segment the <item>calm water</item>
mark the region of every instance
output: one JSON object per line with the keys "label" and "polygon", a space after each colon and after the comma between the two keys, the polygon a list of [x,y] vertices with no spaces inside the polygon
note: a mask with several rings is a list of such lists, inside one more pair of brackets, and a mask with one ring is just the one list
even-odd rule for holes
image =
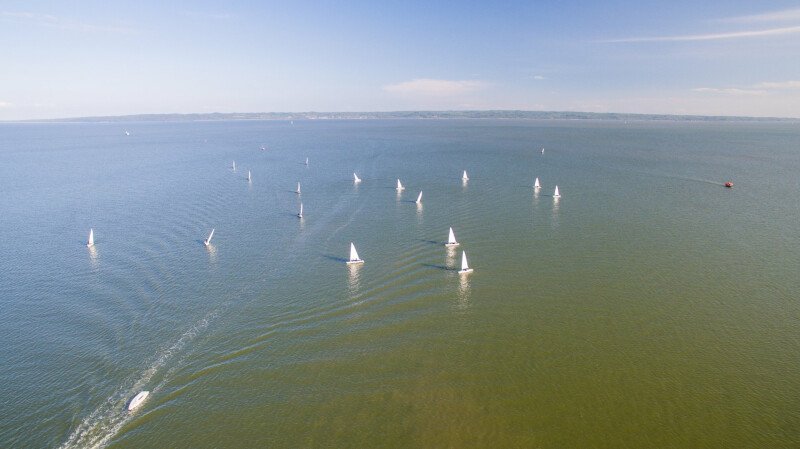
{"label": "calm water", "polygon": [[[287,447],[787,448],[800,446],[800,130],[799,124],[452,121],[335,121],[0,125],[0,396],[0,447]],[[152,395],[136,413],[125,412],[126,401],[145,388]],[[352,240],[367,263],[353,269],[343,264]],[[465,278],[455,273],[464,248],[476,272]],[[450,254],[442,245],[452,225],[462,246]],[[84,246],[90,226],[95,229],[95,249]],[[211,248],[201,243],[212,227],[217,229]],[[398,196],[393,187],[399,176],[408,189]],[[544,187],[537,195],[530,186],[538,175]],[[551,195],[557,183],[563,196],[556,204]],[[472,179],[464,186],[459,177],[465,168]],[[423,189],[422,208],[410,202]],[[306,219],[294,217],[302,199]],[[352,181],[353,170],[364,180],[357,187]],[[301,181],[302,196],[292,192]]]}

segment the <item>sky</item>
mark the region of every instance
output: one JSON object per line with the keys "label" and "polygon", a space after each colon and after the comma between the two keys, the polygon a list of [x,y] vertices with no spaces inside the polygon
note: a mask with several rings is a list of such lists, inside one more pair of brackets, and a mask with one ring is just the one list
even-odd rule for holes
{"label": "sky", "polygon": [[12,120],[155,113],[453,110],[481,110],[494,109],[800,117],[800,2],[796,1],[557,1],[252,1],[5,1],[0,6],[0,120]]}

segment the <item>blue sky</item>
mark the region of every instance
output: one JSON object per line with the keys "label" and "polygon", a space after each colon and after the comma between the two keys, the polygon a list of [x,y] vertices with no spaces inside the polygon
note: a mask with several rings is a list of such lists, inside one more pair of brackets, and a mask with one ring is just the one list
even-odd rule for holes
{"label": "blue sky", "polygon": [[495,2],[397,1],[163,2],[141,1],[5,1],[0,4],[0,114],[0,120],[150,113],[307,111],[357,111],[506,109],[800,117],[800,2],[781,1],[521,1]]}

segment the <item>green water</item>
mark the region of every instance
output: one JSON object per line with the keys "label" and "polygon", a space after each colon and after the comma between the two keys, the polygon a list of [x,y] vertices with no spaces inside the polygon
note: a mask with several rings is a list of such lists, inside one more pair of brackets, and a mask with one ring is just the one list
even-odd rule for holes
{"label": "green water", "polygon": [[[800,444],[800,126],[790,123],[653,123],[525,121],[375,121],[261,122],[1,125],[0,226],[6,234],[0,246],[0,398],[2,447],[294,447],[789,448]],[[136,413],[125,412],[126,402],[141,389],[152,394]],[[366,263],[356,268],[344,264],[352,240]],[[461,250],[467,250],[474,274],[459,276]],[[461,244],[454,252],[443,247],[450,225]],[[84,246],[89,227],[95,230],[95,249]],[[211,248],[201,244],[211,228],[217,228]],[[399,177],[407,188],[400,196],[393,187]],[[563,195],[557,203],[551,196],[556,183]],[[543,182],[539,193],[531,187],[536,176]],[[293,216],[302,200],[305,219]],[[424,191],[421,208],[411,201]],[[353,185],[354,170],[364,182]]]}

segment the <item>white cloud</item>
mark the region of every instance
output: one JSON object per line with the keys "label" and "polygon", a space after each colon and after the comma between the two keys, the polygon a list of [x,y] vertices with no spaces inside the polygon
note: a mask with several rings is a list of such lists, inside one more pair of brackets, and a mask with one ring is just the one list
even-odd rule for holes
{"label": "white cloud", "polygon": [[223,20],[228,20],[234,18],[234,15],[230,13],[216,13],[193,11],[187,11],[182,14],[188,16],[202,19]]}
{"label": "white cloud", "polygon": [[535,80],[542,80],[547,79],[544,76],[540,75],[534,75],[533,78]]}
{"label": "white cloud", "polygon": [[766,90],[754,89],[728,88],[719,88],[701,87],[692,89],[693,92],[709,93],[731,95],[762,95],[766,93]]}
{"label": "white cloud", "polygon": [[487,84],[481,81],[473,80],[450,80],[428,79],[414,79],[414,80],[383,86],[383,90],[390,93],[404,95],[440,96],[438,97],[458,95],[479,90],[487,86]]}
{"label": "white cloud", "polygon": [[728,87],[724,88],[702,87],[691,89],[695,92],[719,94],[732,95],[761,95],[769,93],[772,91],[779,91],[800,89],[800,81],[792,80],[793,81],[773,82],[762,82],[746,87]]}
{"label": "white cloud", "polygon": [[800,89],[800,81],[794,80],[793,81],[775,82],[763,82],[759,83],[754,86],[756,88],[775,90]]}
{"label": "white cloud", "polygon": [[54,15],[26,12],[20,12],[0,11],[0,20],[11,22],[25,23],[34,25],[63,30],[89,32],[102,32],[125,33],[135,32],[134,28],[102,25],[94,25],[73,20],[73,19],[59,17]]}
{"label": "white cloud", "polygon": [[796,9],[791,9],[767,12],[759,14],[725,18],[718,20],[723,22],[740,23],[765,22],[783,21],[800,20],[800,8],[794,8]]}
{"label": "white cloud", "polygon": [[623,43],[646,42],[664,42],[687,41],[699,41],[714,40],[735,39],[796,34],[800,33],[800,26],[795,26],[791,27],[775,28],[763,30],[754,30],[724,33],[704,34],[669,36],[645,37],[635,37],[605,40],[597,41],[601,43]]}
{"label": "white cloud", "polygon": [[12,108],[14,105],[12,103],[4,101],[0,101],[0,108]]}

